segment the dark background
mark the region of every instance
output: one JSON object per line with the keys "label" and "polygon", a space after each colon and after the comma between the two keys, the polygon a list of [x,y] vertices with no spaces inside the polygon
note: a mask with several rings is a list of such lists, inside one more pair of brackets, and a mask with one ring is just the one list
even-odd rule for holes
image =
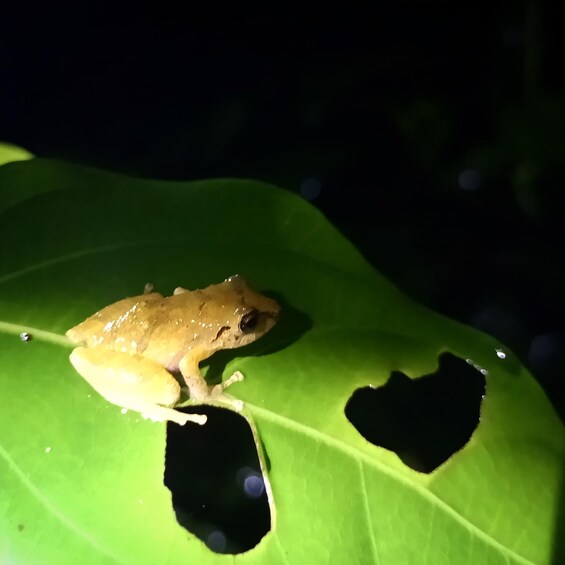
{"label": "dark background", "polygon": [[323,211],[377,268],[415,299],[440,312],[491,333],[513,349],[543,385],[563,418],[565,399],[561,383],[565,366],[564,330],[563,193],[565,141],[561,28],[557,14],[542,2],[518,2],[454,12],[443,1],[395,8],[332,22],[303,15],[287,21],[271,18],[238,18],[207,23],[186,18],[159,19],[155,13],[102,16],[87,4],[71,25],[42,26],[40,17],[0,37],[0,139],[22,146],[36,154],[151,178],[188,179],[233,176],[267,180],[302,194]]}

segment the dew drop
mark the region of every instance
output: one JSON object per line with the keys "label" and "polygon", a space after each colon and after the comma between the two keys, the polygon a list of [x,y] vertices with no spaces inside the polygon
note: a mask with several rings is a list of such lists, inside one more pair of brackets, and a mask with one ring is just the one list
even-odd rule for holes
{"label": "dew drop", "polygon": [[506,354],[502,349],[498,348],[495,350],[497,355],[500,359],[504,359],[506,358]]}
{"label": "dew drop", "polygon": [[20,337],[21,341],[26,342],[31,341],[33,337],[32,334],[31,334],[27,332],[22,332],[21,334],[20,332]]}

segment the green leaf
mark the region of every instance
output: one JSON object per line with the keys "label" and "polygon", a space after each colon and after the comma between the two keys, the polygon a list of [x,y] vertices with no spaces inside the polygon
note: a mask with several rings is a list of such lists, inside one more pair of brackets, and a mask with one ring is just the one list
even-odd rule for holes
{"label": "green leaf", "polygon": [[30,152],[24,149],[11,144],[5,143],[0,141],[0,165],[3,165],[7,163],[31,159],[34,157]]}
{"label": "green leaf", "polygon": [[[376,272],[349,243],[308,203],[282,190],[256,182],[229,180],[184,183],[140,180],[50,161],[37,160],[0,167],[0,380],[3,395],[0,416],[0,561],[8,563],[228,563],[234,557],[216,554],[175,522],[169,492],[163,485],[165,426],[125,413],[96,395],[69,365],[65,330],[116,299],[139,293],[148,280],[166,294],[179,285],[196,289],[241,272],[261,291],[271,291],[284,308],[278,326],[250,349],[233,350],[223,373],[225,378],[239,368],[247,377],[229,391],[245,402],[245,414],[254,422],[270,464],[269,481],[274,499],[274,528],[253,550],[235,557],[238,563],[301,564],[315,560],[321,563],[550,563],[558,535],[555,524],[565,448],[565,430],[539,387],[509,351],[502,360],[495,349],[503,347],[489,337],[440,316],[412,302]],[[444,350],[473,362],[488,371],[480,422],[468,445],[428,475],[408,468],[394,453],[368,443],[343,415],[346,402],[358,387],[383,385],[394,370],[416,378],[434,371]],[[29,332],[31,341],[21,341],[20,332]]]}

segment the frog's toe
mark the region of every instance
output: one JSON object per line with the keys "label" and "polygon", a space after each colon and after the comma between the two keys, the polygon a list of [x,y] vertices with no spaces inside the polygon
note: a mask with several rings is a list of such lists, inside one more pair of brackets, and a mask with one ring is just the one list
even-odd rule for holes
{"label": "frog's toe", "polygon": [[240,371],[236,371],[224,382],[213,388],[215,389],[220,388],[221,392],[233,384],[237,382],[240,382],[244,380],[244,376]]}
{"label": "frog's toe", "polygon": [[207,420],[207,416],[202,414],[191,414],[177,411],[171,408],[156,405],[143,410],[142,415],[144,418],[156,421],[171,421],[183,426],[188,422],[192,422],[203,426]]}

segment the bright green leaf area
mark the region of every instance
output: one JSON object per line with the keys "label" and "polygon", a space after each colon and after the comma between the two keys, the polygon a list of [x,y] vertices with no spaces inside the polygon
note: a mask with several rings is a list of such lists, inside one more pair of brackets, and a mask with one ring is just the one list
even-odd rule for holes
{"label": "bright green leaf area", "polygon": [[16,161],[28,160],[34,157],[30,152],[24,149],[8,143],[4,143],[0,141],[0,165]]}
{"label": "bright green leaf area", "polygon": [[[33,160],[0,167],[0,562],[31,565],[68,563],[179,564],[425,563],[442,564],[549,563],[555,558],[556,526],[565,450],[565,430],[542,391],[513,355],[494,339],[438,315],[412,302],[373,269],[313,206],[288,192],[253,181],[220,180],[188,183],[141,180],[51,161]],[[245,402],[245,414],[255,423],[270,463],[269,480],[274,499],[272,531],[251,551],[235,556],[216,554],[175,522],[169,492],[163,484],[165,425],[143,420],[137,413],[124,413],[97,395],[70,365],[64,331],[100,308],[125,296],[139,294],[147,281],[166,294],[179,285],[192,289],[218,282],[235,273],[244,274],[256,288],[278,298],[284,308],[276,329],[248,349],[233,350],[224,371],[224,379],[239,368],[247,378],[229,391]],[[344,407],[353,390],[366,385],[381,386],[395,369],[415,378],[433,372],[443,351],[471,360],[488,371],[480,422],[468,445],[428,475],[407,468],[394,453],[368,443],[345,418]],[[23,330],[33,335],[30,342],[19,339]],[[507,357],[500,359],[495,349],[502,347]]]}

